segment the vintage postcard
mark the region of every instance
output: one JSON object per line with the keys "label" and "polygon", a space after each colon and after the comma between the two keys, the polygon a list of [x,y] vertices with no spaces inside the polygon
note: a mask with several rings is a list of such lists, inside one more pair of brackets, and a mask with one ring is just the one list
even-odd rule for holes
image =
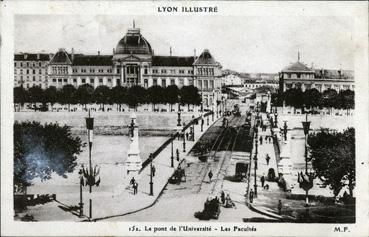
{"label": "vintage postcard", "polygon": [[368,236],[368,210],[368,2],[342,2],[142,1],[1,1],[0,5],[1,35],[1,236],[16,236]]}

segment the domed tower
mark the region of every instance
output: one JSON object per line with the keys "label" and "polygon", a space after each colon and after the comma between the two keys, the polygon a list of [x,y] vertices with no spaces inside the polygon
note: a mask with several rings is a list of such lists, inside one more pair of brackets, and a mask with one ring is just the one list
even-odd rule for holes
{"label": "domed tower", "polygon": [[151,66],[151,62],[153,53],[150,43],[141,35],[139,28],[135,28],[135,26],[133,23],[133,28],[128,29],[127,33],[118,43],[113,53],[113,61],[115,68],[116,72],[120,74],[120,83],[116,83],[125,86],[142,85],[142,76],[148,73],[147,69]]}

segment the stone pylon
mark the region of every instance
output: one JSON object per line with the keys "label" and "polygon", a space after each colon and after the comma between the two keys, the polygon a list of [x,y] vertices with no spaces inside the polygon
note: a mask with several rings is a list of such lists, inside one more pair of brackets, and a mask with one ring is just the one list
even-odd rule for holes
{"label": "stone pylon", "polygon": [[132,174],[138,174],[138,173],[142,166],[142,161],[140,155],[139,143],[138,130],[137,117],[135,113],[132,113],[130,119],[131,117],[131,123],[129,127],[130,144],[128,152],[128,156],[125,162],[125,167],[127,171],[127,175],[132,176]]}

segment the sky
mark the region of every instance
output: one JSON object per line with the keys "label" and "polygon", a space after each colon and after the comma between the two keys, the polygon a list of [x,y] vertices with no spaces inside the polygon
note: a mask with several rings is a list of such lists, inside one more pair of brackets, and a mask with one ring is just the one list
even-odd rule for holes
{"label": "sky", "polygon": [[348,17],[331,17],[262,16],[158,16],[80,15],[16,15],[15,20],[15,53],[24,52],[35,53],[39,52],[54,53],[60,48],[65,48],[69,53],[73,47],[76,53],[95,54],[99,51],[103,54],[111,54],[119,41],[131,27],[134,19],[136,28],[140,28],[142,34],[149,42],[156,55],[169,55],[170,47],[172,47],[173,55],[182,56],[193,56],[195,48],[198,56],[203,49],[209,49],[211,53],[224,69],[231,69],[240,72],[254,72],[277,73],[290,64],[297,61],[298,51],[301,56],[301,61],[309,66],[313,63],[315,68],[339,69],[353,69],[355,46],[353,38],[353,20]]}

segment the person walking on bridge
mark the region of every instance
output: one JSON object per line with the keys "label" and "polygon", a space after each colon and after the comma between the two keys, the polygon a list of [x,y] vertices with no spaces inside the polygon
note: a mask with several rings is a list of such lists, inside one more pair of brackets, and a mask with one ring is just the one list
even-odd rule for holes
{"label": "person walking on bridge", "polygon": [[265,157],[267,165],[269,165],[270,157],[267,153],[266,155],[266,159]]}
{"label": "person walking on bridge", "polygon": [[212,180],[213,174],[211,170],[210,170],[208,174],[209,180],[209,184]]}

